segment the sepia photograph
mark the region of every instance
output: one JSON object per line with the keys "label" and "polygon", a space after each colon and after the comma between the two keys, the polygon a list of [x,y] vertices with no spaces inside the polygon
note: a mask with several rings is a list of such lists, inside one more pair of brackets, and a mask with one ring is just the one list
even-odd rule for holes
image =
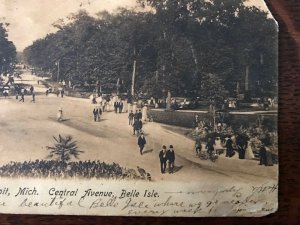
{"label": "sepia photograph", "polygon": [[262,0],[52,0],[0,0],[0,183],[0,213],[140,216],[263,216],[277,211],[278,173],[278,24]]}

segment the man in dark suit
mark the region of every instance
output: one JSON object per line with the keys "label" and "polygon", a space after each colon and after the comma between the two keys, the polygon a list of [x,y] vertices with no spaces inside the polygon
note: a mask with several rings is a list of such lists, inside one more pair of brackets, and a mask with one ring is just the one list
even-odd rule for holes
{"label": "man in dark suit", "polygon": [[98,108],[95,107],[93,110],[94,120],[96,122],[98,118],[99,113]]}
{"label": "man in dark suit", "polygon": [[233,143],[231,137],[229,136],[226,142],[226,157],[232,157],[234,154],[233,147]]}
{"label": "man in dark suit", "polygon": [[266,148],[264,144],[262,144],[259,150],[259,155],[260,161],[259,165],[263,165],[267,166],[267,152]]}
{"label": "man in dark suit", "polygon": [[136,131],[138,135],[139,125],[139,120],[135,119],[133,125],[132,124],[133,128],[133,135],[135,135]]}
{"label": "man in dark suit", "polygon": [[133,125],[134,114],[132,110],[131,110],[128,116],[129,121],[129,125]]}
{"label": "man in dark suit", "polygon": [[173,145],[171,145],[170,144],[169,149],[166,154],[167,156],[168,163],[168,167],[169,173],[174,173],[174,167],[175,157],[175,153],[173,147]]}
{"label": "man in dark suit", "polygon": [[142,120],[142,113],[140,108],[138,114],[138,119],[141,120]]}
{"label": "man in dark suit", "polygon": [[117,102],[114,102],[114,108],[116,114],[118,111],[119,106],[119,102],[115,101]]}
{"label": "man in dark suit", "polygon": [[161,173],[165,173],[167,158],[167,154],[166,147],[164,144],[162,148],[164,148],[159,152],[159,156],[161,169]]}
{"label": "man in dark suit", "polygon": [[243,134],[238,134],[237,139],[236,137],[236,142],[238,150],[239,155],[239,159],[245,159],[245,152],[248,144],[247,137]]}
{"label": "man in dark suit", "polygon": [[142,154],[142,152],[146,143],[146,140],[142,132],[138,139],[138,144],[140,151],[141,156]]}
{"label": "man in dark suit", "polygon": [[122,113],[123,108],[123,104],[122,100],[120,100],[119,105],[119,113]]}
{"label": "man in dark suit", "polygon": [[136,112],[134,114],[134,120],[138,120],[139,118],[139,114],[137,109]]}
{"label": "man in dark suit", "polygon": [[137,126],[139,134],[140,133],[142,133],[142,130],[143,124],[141,120],[139,120]]}
{"label": "man in dark suit", "polygon": [[210,157],[214,151],[215,139],[212,137],[211,136],[208,140],[206,147],[207,151],[207,152],[209,155]]}

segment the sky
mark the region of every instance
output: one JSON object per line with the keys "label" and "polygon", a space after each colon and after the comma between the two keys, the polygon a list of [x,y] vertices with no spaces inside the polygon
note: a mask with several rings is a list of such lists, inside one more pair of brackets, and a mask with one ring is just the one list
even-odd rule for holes
{"label": "sky", "polygon": [[[10,23],[8,30],[9,40],[13,41],[18,51],[22,51],[26,47],[32,44],[34,40],[45,37],[47,33],[54,32],[54,29],[51,24],[61,18],[66,18],[71,13],[75,13],[79,10],[84,9],[92,15],[100,11],[105,10],[112,12],[119,7],[134,7],[136,4],[136,0],[0,0],[0,22],[6,22]],[[255,5],[265,10],[267,10],[262,0],[249,0],[248,5]]]}

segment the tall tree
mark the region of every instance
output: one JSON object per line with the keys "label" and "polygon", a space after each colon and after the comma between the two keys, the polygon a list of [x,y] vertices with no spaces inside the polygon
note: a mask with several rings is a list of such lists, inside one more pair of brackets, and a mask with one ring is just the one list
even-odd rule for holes
{"label": "tall tree", "polygon": [[8,23],[0,23],[0,73],[4,73],[4,74],[12,72],[15,64],[16,62],[16,49],[13,43],[14,42],[9,41],[8,38],[7,29],[9,25]]}

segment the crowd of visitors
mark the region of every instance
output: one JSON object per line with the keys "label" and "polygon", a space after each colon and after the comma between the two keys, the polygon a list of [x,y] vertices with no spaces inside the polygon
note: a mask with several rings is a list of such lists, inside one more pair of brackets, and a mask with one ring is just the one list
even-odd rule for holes
{"label": "crowd of visitors", "polygon": [[208,154],[212,154],[213,151],[218,154],[225,153],[225,156],[230,158],[237,154],[239,159],[257,159],[261,162],[258,164],[269,166],[273,165],[277,160],[276,155],[278,154],[273,150],[278,148],[276,148],[277,133],[272,132],[268,131],[266,128],[257,126],[250,126],[245,128],[242,126],[238,129],[234,130],[230,125],[218,123],[214,129],[213,125],[207,121],[200,121],[198,115],[195,118],[197,125],[194,132],[195,142],[195,151],[197,156],[200,156],[201,150],[202,152],[204,148],[201,146],[204,145],[206,150]]}

